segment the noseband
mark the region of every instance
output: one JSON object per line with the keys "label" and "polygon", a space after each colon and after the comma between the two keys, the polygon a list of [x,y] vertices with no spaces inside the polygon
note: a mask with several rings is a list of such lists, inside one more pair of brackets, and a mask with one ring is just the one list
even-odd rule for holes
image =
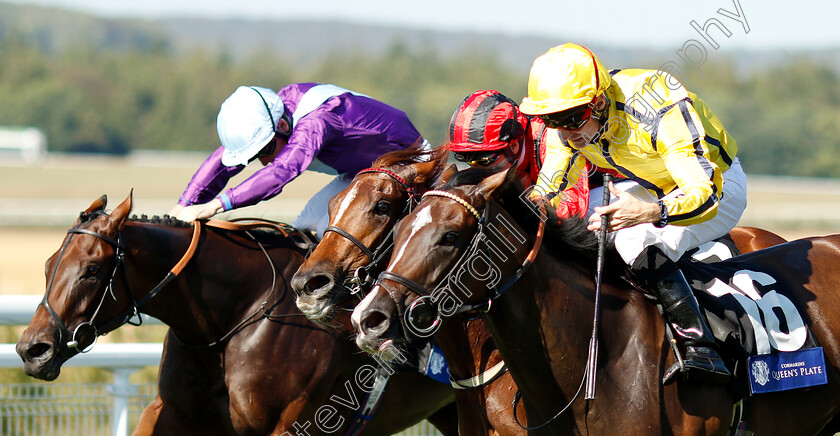
{"label": "noseband", "polygon": [[[89,351],[95,344],[99,329],[93,323],[103,304],[106,296],[110,293],[113,298],[113,286],[114,278],[124,259],[124,248],[120,233],[116,240],[97,232],[77,226],[67,230],[69,236],[59,252],[44,297],[41,302],[51,317],[59,327],[59,344],[64,345],[58,350],[62,354],[70,356]],[[49,303],[49,299],[57,271],[64,253],[73,238],[77,234],[87,234],[100,239],[115,247],[115,264],[108,281],[107,288],[89,321],[85,321],[76,326],[71,332]],[[94,339],[92,343],[84,349],[79,349],[79,340],[84,329],[90,329]],[[123,323],[128,322],[134,313],[127,315]],[[101,211],[95,215],[105,215]]]}
{"label": "noseband", "polygon": [[[59,352],[63,357],[68,358],[78,353],[83,353],[88,351],[92,348],[101,332],[106,332],[126,324],[141,325],[143,320],[138,309],[156,295],[159,291],[176,277],[192,257],[197,247],[198,237],[202,227],[201,222],[195,222],[193,237],[188,250],[181,259],[152,290],[139,301],[135,301],[128,287],[124,269],[125,251],[120,232],[115,239],[98,232],[76,226],[66,231],[70,236],[65,242],[60,250],[50,277],[45,295],[41,303],[59,327]],[[90,320],[82,322],[74,328],[72,333],[48,302],[53,286],[55,277],[65,251],[76,234],[86,234],[102,240],[115,247],[115,264],[108,280],[108,284]],[[106,296],[110,294],[115,301],[114,282],[118,270],[123,271],[126,293],[131,302],[131,306],[110,320],[99,326],[95,326],[94,322],[104,303]],[[79,340],[84,329],[89,329],[94,341],[84,349],[79,349]],[[94,216],[107,215],[103,212],[94,212]],[[133,317],[138,317],[136,322],[131,321]],[[90,217],[83,212],[82,217]]]}
{"label": "noseband", "polygon": [[[364,295],[363,287],[374,283],[369,272],[384,260],[388,258],[393,247],[393,227],[376,249],[372,250],[350,233],[336,226],[327,226],[323,233],[332,232],[337,233],[352,243],[358,248],[370,259],[369,263],[356,269],[353,273],[345,282],[345,287],[349,289],[351,294],[363,299]],[[404,216],[409,213],[419,200],[415,188],[409,185],[407,181],[394,172],[383,168],[368,168],[361,171],[356,175],[372,173],[381,173],[389,176],[401,185],[406,191],[408,199],[400,215]]]}
{"label": "noseband", "polygon": [[[405,313],[400,316],[405,333],[426,337],[435,331],[442,321],[441,312],[435,291],[431,291],[418,283],[404,276],[388,271],[383,271],[375,284],[382,286],[383,281],[388,280],[403,285],[419,296],[409,306]],[[454,201],[464,207],[477,220],[477,228],[468,247],[445,276],[440,281],[435,289],[444,288],[446,284],[453,275],[458,273],[488,239],[486,235],[487,225],[492,219],[490,215],[490,207],[484,207],[483,215],[465,199],[447,191],[433,190],[425,193],[422,197],[431,196],[444,197]],[[492,302],[497,299],[525,273],[533,262],[541,246],[544,232],[545,221],[541,219],[534,244],[526,259],[508,280],[493,289],[491,294],[486,302],[474,304],[462,304],[445,316],[450,316],[461,313],[479,310],[483,312],[488,312],[492,306]],[[414,311],[422,305],[430,305],[435,309],[436,319],[430,327],[417,327],[412,323],[416,318]],[[400,307],[399,302],[389,290],[392,300]]]}

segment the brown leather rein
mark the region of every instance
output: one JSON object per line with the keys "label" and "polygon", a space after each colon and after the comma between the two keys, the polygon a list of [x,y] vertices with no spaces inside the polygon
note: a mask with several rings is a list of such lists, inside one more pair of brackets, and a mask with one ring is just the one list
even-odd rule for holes
{"label": "brown leather rein", "polygon": [[[190,244],[182,257],[156,286],[139,301],[132,300],[131,307],[98,327],[94,325],[94,321],[102,306],[108,292],[113,293],[114,278],[124,261],[124,248],[120,234],[116,240],[97,232],[76,227],[67,230],[69,234],[85,234],[96,237],[116,247],[116,263],[108,283],[108,287],[91,319],[80,324],[71,332],[49,304],[49,297],[57,268],[69,240],[63,245],[58,258],[45,295],[41,303],[50,315],[57,323],[61,332],[60,337],[68,339],[66,343],[60,339],[61,353],[67,357],[89,351],[95,343],[101,331],[110,331],[111,327],[116,324],[115,329],[124,324],[141,325],[143,320],[138,309],[158,294],[162,289],[179,275],[193,257],[196,251],[202,230],[205,226],[234,231],[244,231],[256,242],[266,256],[271,266],[273,276],[271,289],[257,311],[244,319],[219,339],[208,344],[197,346],[185,343],[179,339],[185,345],[196,348],[212,347],[229,339],[245,324],[259,315],[265,318],[280,318],[290,316],[302,316],[302,314],[272,315],[266,311],[268,300],[275,291],[277,270],[275,266],[262,244],[246,231],[257,229],[271,229],[277,231],[287,238],[292,239],[293,234],[300,237],[301,241],[293,241],[297,246],[308,253],[314,248],[315,243],[308,236],[287,224],[269,220],[250,218],[239,218],[231,221],[211,220],[194,222],[193,233]],[[93,329],[94,341],[84,349],[79,348],[77,337],[84,328]],[[137,316],[138,322],[130,321]],[[240,221],[250,221],[245,223]]]}

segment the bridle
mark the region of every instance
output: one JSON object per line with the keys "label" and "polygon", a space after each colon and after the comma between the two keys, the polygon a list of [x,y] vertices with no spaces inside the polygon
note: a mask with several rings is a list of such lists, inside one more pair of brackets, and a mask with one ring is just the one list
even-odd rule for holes
{"label": "bridle", "polygon": [[[92,213],[81,213],[82,222],[67,231],[69,236],[61,247],[48,283],[47,289],[41,303],[58,326],[59,334],[59,353],[65,360],[79,353],[84,353],[91,350],[101,332],[106,332],[116,329],[125,324],[140,326],[142,322],[140,308],[153,298],[168,284],[177,277],[193,256],[197,248],[201,232],[205,225],[230,230],[244,230],[260,247],[268,258],[273,274],[272,285],[269,293],[257,311],[238,324],[220,339],[200,347],[209,347],[225,341],[238,331],[245,323],[260,313],[269,316],[265,311],[269,298],[276,288],[277,270],[269,255],[262,246],[247,230],[262,227],[273,228],[289,238],[289,227],[281,223],[262,221],[255,223],[243,224],[214,220],[194,222],[191,242],[184,255],[156,286],[140,300],[135,300],[129,288],[125,270],[125,250],[121,231],[115,239],[100,233],[80,226],[94,216],[108,216],[103,211],[96,211]],[[90,235],[106,242],[115,248],[115,265],[109,277],[107,286],[93,314],[88,321],[83,321],[70,332],[66,325],[51,306],[49,300],[58,268],[65,251],[76,234]],[[118,271],[122,271],[125,292],[131,302],[129,307],[109,320],[97,326],[95,321],[105,302],[105,298],[110,294],[112,299],[117,300],[114,291],[114,282]],[[86,330],[93,337],[93,341],[83,349],[78,348]],[[136,317],[137,322],[131,321]]]}
{"label": "bridle", "polygon": [[[463,206],[476,220],[476,230],[467,248],[449,270],[447,274],[440,278],[434,292],[407,277],[388,271],[382,271],[375,285],[382,286],[384,281],[391,281],[405,286],[420,297],[413,300],[403,315],[399,314],[405,333],[422,336],[427,336],[436,330],[442,321],[441,311],[439,305],[439,289],[444,289],[451,279],[466,270],[468,262],[488,243],[488,225],[493,222],[495,217],[491,213],[491,203],[486,204],[482,214],[465,199],[451,192],[436,190],[432,190],[423,194],[423,198],[430,196],[435,196],[447,198]],[[492,306],[493,301],[497,300],[508,289],[530,268],[540,249],[543,237],[545,222],[541,219],[533,246],[523,262],[518,268],[505,282],[493,287],[487,301],[474,304],[462,304],[453,310],[447,311],[446,316],[450,316],[460,313],[477,311],[488,312]],[[428,327],[419,327],[414,324],[416,318],[415,311],[422,305],[428,305],[432,307],[436,315],[434,322]],[[397,307],[402,307],[390,291],[389,292]]]}
{"label": "bridle", "polygon": [[[389,271],[383,271],[375,284],[381,286],[383,280],[389,280],[405,286],[420,296],[411,303],[404,314],[399,314],[406,337],[412,329],[427,336],[435,331],[442,321],[440,309],[435,301],[436,293],[405,277]],[[486,235],[488,225],[493,217],[490,213],[490,201],[485,207],[482,215],[466,200],[450,192],[434,190],[425,193],[422,197],[435,196],[448,198],[462,205],[477,220],[477,229],[468,247],[447,274],[441,278],[435,289],[439,289],[445,286],[453,275],[458,273],[487,240]],[[540,249],[545,229],[545,220],[541,219],[532,248],[519,268],[502,284],[493,288],[487,302],[475,304],[462,304],[449,315],[478,310],[488,313],[492,306],[492,302],[502,296],[531,266]],[[512,403],[513,419],[520,428],[529,431],[537,430],[545,427],[565,413],[579,396],[586,380],[585,372],[576,394],[559,412],[541,424],[528,427],[520,422],[516,412],[518,403],[521,399],[521,391],[517,390]],[[429,304],[434,309],[437,317],[430,327],[417,329],[412,323],[414,319],[413,311],[421,304]],[[397,308],[402,307],[392,293],[388,291]],[[540,203],[540,215],[545,216],[544,203]],[[497,373],[488,383],[496,379]]]}
{"label": "bridle", "polygon": [[[78,353],[88,352],[96,342],[100,331],[104,331],[114,324],[118,327],[127,323],[131,323],[131,319],[136,315],[139,321],[135,325],[140,325],[143,319],[139,317],[138,304],[132,300],[132,307],[98,327],[94,323],[96,318],[104,304],[106,296],[110,294],[112,298],[116,300],[114,293],[114,281],[118,270],[125,270],[120,267],[124,264],[125,252],[121,233],[114,239],[101,233],[80,227],[83,223],[96,216],[105,216],[105,212],[98,211],[90,213],[84,213],[80,215],[81,221],[78,225],[68,230],[69,237],[65,241],[60,250],[52,271],[44,297],[41,303],[58,326],[59,334],[59,353],[64,357],[68,358]],[[115,262],[114,267],[109,277],[107,286],[93,314],[88,321],[84,321],[77,325],[71,332],[50,304],[49,299],[58,269],[66,249],[76,234],[85,234],[101,239],[115,248]],[[83,349],[79,348],[80,342],[86,329],[93,336],[92,343]],[[168,284],[169,280],[164,279]]]}
{"label": "bridle", "polygon": [[[364,287],[370,287],[374,281],[370,272],[383,262],[388,259],[393,248],[393,226],[376,248],[372,250],[350,233],[336,226],[327,226],[324,231],[324,236],[328,232],[333,232],[345,238],[362,251],[370,261],[366,264],[356,269],[351,276],[346,279],[343,286],[350,291],[350,295],[355,295],[360,299],[364,299]],[[360,171],[357,175],[375,173],[385,174],[394,180],[405,189],[408,198],[399,215],[401,217],[407,215],[419,201],[417,190],[403,178],[394,172],[383,168],[368,168]]]}

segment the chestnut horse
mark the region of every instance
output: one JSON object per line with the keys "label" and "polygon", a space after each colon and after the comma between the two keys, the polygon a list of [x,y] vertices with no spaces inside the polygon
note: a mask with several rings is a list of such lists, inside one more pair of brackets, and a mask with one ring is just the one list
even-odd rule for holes
{"label": "chestnut horse", "polygon": [[[594,261],[597,242],[582,220],[573,219],[560,224],[545,224],[515,195],[500,204],[506,174],[468,170],[455,175],[443,189],[427,193],[415,209],[395,227],[394,256],[372,291],[356,308],[352,317],[359,346],[372,354],[402,340],[413,308],[431,305],[440,317],[468,307],[491,305],[483,316],[516,382],[521,389],[530,426],[543,427],[539,434],[724,435],[730,428],[735,397],[729,386],[703,386],[680,382],[662,387],[660,379],[674,361],[659,312],[641,293],[619,278],[624,265],[613,250],[607,264],[622,268],[605,276],[595,399],[579,401],[594,313]],[[747,430],[759,435],[798,435],[831,434],[838,429],[833,418],[840,409],[840,338],[833,332],[840,332],[840,278],[834,269],[840,260],[840,235],[817,238],[807,238],[741,256],[737,259],[773,271],[793,290],[797,304],[825,352],[828,384],[804,389],[744,397],[743,420]],[[503,252],[491,264],[478,262],[476,247],[489,247],[488,231],[502,235],[484,252]],[[550,236],[540,251],[543,227],[548,227]],[[505,241],[521,241],[521,246],[504,247]],[[472,267],[471,274],[459,274],[461,267]]]}
{"label": "chestnut horse", "polygon": [[[289,235],[267,230],[229,230],[198,223],[175,222],[164,224],[129,218],[131,195],[109,215],[105,213],[106,199],[104,195],[84,211],[68,233],[60,249],[46,262],[47,292],[17,346],[26,374],[44,380],[56,379],[64,362],[93,343],[97,336],[117,328],[139,312],[158,318],[169,326],[159,371],[159,394],[143,412],[133,434],[142,435],[226,435],[345,434],[369,386],[374,361],[359,354],[347,336],[326,330],[311,323],[295,310],[288,283],[308,252]],[[378,410],[365,429],[365,434],[390,435],[428,417],[447,435],[457,434],[452,389],[414,371],[394,373]]]}
{"label": "chestnut horse", "polygon": [[[312,321],[326,325],[333,325],[342,308],[353,301],[349,288],[360,294],[365,286],[364,279],[373,277],[381,271],[390,257],[391,231],[397,220],[405,216],[421,195],[433,185],[447,179],[454,170],[454,166],[445,170],[447,148],[439,148],[431,152],[416,150],[397,151],[383,155],[370,168],[357,175],[345,190],[336,195],[330,202],[330,222],[323,238],[294,276],[291,283],[297,294],[297,305]],[[502,360],[481,320],[469,321],[459,315],[450,321],[458,332],[451,340],[440,338],[439,345],[445,356],[456,356],[464,358],[448,358],[450,376],[460,384],[455,393],[458,410],[460,435],[525,434],[512,420],[508,411],[516,390],[511,377],[505,370]],[[495,368],[496,373],[485,374]]]}
{"label": "chestnut horse", "polygon": [[[390,254],[390,233],[397,220],[407,212],[413,198],[429,188],[429,184],[442,169],[443,155],[432,156],[433,164],[422,162],[424,154],[400,152],[385,155],[374,163],[372,169],[358,174],[347,188],[332,199],[330,210],[330,229],[292,279],[292,286],[298,294],[297,305],[312,321],[330,323],[351,298],[348,287],[360,288],[359,277],[369,277],[378,273]],[[445,320],[436,339],[448,361],[453,379],[471,388],[456,390],[461,434],[487,434],[495,431],[502,434],[525,434],[524,430],[515,423],[509,409],[517,388],[510,375],[504,372],[504,364],[481,319],[470,320],[463,315],[457,315]],[[780,236],[760,229],[738,227],[730,235],[740,250],[745,252],[785,242]]]}

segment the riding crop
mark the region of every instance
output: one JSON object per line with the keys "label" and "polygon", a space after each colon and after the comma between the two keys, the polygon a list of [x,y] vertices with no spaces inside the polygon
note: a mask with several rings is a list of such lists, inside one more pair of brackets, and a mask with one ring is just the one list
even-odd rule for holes
{"label": "riding crop", "polygon": [[[600,298],[602,283],[603,268],[605,259],[607,227],[608,227],[609,216],[605,214],[601,216],[601,223],[598,242],[598,250],[596,267],[595,288],[595,297],[592,335],[590,341],[586,372],[587,377],[584,400],[591,400],[595,398],[595,385],[598,349],[598,326],[600,315]],[[612,179],[612,174],[603,174],[603,196],[602,205],[605,206],[610,203],[610,192],[609,185]]]}

